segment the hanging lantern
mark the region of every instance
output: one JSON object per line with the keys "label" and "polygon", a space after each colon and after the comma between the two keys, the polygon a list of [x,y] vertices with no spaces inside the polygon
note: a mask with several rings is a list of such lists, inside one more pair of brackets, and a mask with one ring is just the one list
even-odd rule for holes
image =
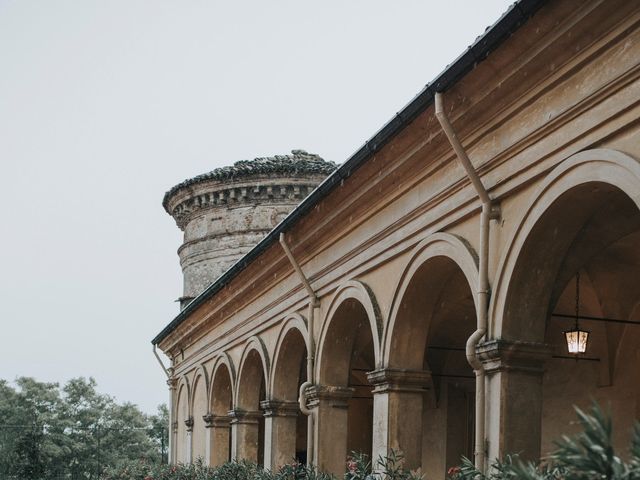
{"label": "hanging lantern", "polygon": [[578,355],[583,354],[586,352],[588,340],[590,332],[579,328],[579,314],[580,292],[580,275],[578,271],[576,275],[575,321],[575,327],[572,329],[564,332],[565,337],[569,354]]}
{"label": "hanging lantern", "polygon": [[585,353],[586,351],[589,334],[591,332],[584,330],[580,330],[576,322],[576,327],[573,329],[564,332],[566,340],[569,353],[577,355]]}

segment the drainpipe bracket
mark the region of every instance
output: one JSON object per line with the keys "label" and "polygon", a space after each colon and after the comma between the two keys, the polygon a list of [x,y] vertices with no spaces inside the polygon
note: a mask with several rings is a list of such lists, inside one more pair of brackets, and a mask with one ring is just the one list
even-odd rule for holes
{"label": "drainpipe bracket", "polygon": [[489,213],[489,218],[492,220],[500,220],[501,218],[501,207],[499,203],[494,203],[492,202],[490,206]]}

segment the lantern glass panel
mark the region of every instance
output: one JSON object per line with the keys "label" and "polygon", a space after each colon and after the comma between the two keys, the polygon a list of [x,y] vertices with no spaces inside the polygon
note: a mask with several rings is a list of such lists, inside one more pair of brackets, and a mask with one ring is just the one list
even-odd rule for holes
{"label": "lantern glass panel", "polygon": [[588,341],[589,333],[588,331],[581,330],[577,328],[566,332],[565,333],[568,351],[571,354],[581,354],[586,352],[587,345]]}

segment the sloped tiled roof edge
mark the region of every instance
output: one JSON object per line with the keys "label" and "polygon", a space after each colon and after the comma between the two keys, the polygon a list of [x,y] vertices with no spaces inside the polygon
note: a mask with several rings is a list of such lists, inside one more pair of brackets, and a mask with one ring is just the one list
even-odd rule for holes
{"label": "sloped tiled roof edge", "polygon": [[278,240],[280,234],[289,230],[307,213],[334,189],[343,180],[351,176],[353,172],[369,159],[431,104],[436,92],[443,92],[447,90],[482,61],[533,16],[549,0],[519,0],[510,6],[507,11],[452,63],[420,92],[346,161],[328,177],[279,224],[251,250],[204,291],[192,301],[152,340],[152,344],[157,345],[182,323],[190,314],[229,283],[249,264],[270,246]]}

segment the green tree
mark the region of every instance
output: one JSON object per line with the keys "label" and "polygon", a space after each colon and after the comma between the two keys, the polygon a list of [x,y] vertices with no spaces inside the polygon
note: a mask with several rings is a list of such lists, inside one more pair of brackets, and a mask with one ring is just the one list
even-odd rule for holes
{"label": "green tree", "polygon": [[14,454],[18,440],[18,436],[19,430],[17,426],[25,420],[20,414],[21,410],[19,407],[18,393],[5,381],[0,379],[0,426],[0,459],[0,476],[4,477],[8,476],[13,466]]}
{"label": "green tree", "polygon": [[51,466],[52,459],[59,455],[59,450],[54,433],[61,401],[58,389],[58,384],[37,382],[30,378],[19,378],[16,382],[19,390],[12,389],[4,380],[0,389],[0,425],[3,425],[2,436],[3,441],[0,450],[5,454],[1,457],[5,459],[0,469],[6,475],[13,475],[19,478],[40,478]]}
{"label": "green tree", "polygon": [[149,434],[157,449],[160,453],[159,459],[160,463],[168,463],[168,452],[169,430],[169,410],[165,404],[162,404],[157,407],[157,413],[149,417],[151,429]]}
{"label": "green tree", "polygon": [[62,388],[56,383],[43,383],[30,378],[23,377],[16,380],[14,389],[8,382],[0,380],[0,478],[31,479],[46,480],[56,478],[86,479],[97,478],[105,467],[142,459],[152,463],[160,463],[162,442],[167,431],[168,414],[164,406],[159,407],[158,415],[146,415],[131,403],[118,404],[112,397],[99,393],[94,379],[77,378],[69,381]]}

